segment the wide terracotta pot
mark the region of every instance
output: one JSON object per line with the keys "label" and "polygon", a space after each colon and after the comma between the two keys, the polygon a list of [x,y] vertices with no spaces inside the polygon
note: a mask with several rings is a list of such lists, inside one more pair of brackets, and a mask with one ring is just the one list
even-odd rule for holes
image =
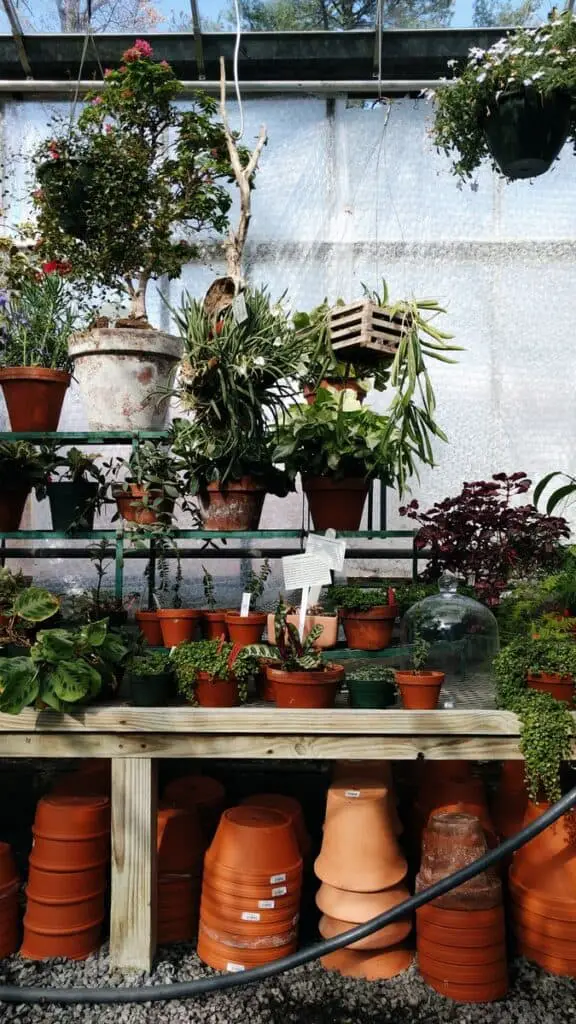
{"label": "wide terracotta pot", "polygon": [[203,638],[210,640],[217,640],[222,637],[226,640],[228,637],[228,629],[226,621],[226,615],[227,613],[225,609],[217,610],[207,610],[202,609],[200,624]]}
{"label": "wide terracotta pot", "polygon": [[307,857],[311,849],[311,840],[304,821],[302,806],[298,800],[286,795],[274,793],[252,794],[243,800],[242,804],[246,805],[272,808],[283,813],[289,818],[296,835],[302,857]]}
{"label": "wide terracotta pot", "polygon": [[289,672],[267,665],[266,670],[267,677],[274,685],[275,700],[278,707],[287,708],[329,708],[334,706],[339,687],[344,677],[345,671],[342,666],[330,663],[326,663],[322,671],[307,671]]}
{"label": "wide terracotta pot", "polygon": [[361,790],[355,780],[344,779],[331,786],[328,792],[326,814],[321,852],[315,863],[315,873],[323,882],[340,889],[366,893],[375,892],[397,885],[406,875],[407,864],[397,841],[387,788],[370,780],[363,781]]}
{"label": "wide terracotta pot", "polygon": [[565,942],[576,948],[576,920],[558,920],[550,914],[546,916],[532,912],[520,903],[512,902],[511,909],[514,926],[538,935],[546,939]]}
{"label": "wide terracotta pot", "polygon": [[171,648],[194,639],[198,622],[201,616],[200,610],[194,609],[160,609],[157,614],[159,619],[164,646]]}
{"label": "wide terracotta pot", "polygon": [[[162,522],[166,524],[170,521],[174,511],[174,500],[164,497],[161,489],[151,489],[131,483],[124,486],[114,486],[112,492],[122,519],[140,525],[152,525]],[[154,504],[158,499],[162,499],[161,504]],[[142,503],[146,499],[147,503]]]}
{"label": "wide terracotta pot", "polygon": [[250,949],[227,946],[224,943],[212,940],[201,925],[199,932],[197,955],[201,961],[216,970],[230,972],[244,970],[277,960],[295,951],[297,947],[297,940],[295,939],[287,946],[275,948]]}
{"label": "wide terracotta pot", "polygon": [[316,895],[316,904],[324,915],[354,924],[364,923],[409,899],[410,893],[407,885],[402,883],[396,885],[378,892],[368,893],[360,893],[340,889],[323,882]]}
{"label": "wide terracotta pot", "polygon": [[0,532],[14,532],[19,529],[26,502],[30,492],[30,486],[26,486],[9,489],[4,488],[0,496]]}
{"label": "wide terracotta pot", "polygon": [[28,896],[43,900],[55,900],[68,899],[72,901],[80,900],[100,893],[106,885],[106,870],[104,865],[82,871],[47,871],[30,864],[29,869],[28,880],[26,890]]}
{"label": "wide terracotta pot", "polygon": [[195,695],[199,705],[203,707],[234,707],[240,703],[238,683],[234,677],[224,679],[213,676],[206,672],[198,671],[196,675],[195,688]]}
{"label": "wide terracotta pot", "polygon": [[269,909],[278,909],[294,902],[299,903],[302,885],[302,874],[299,870],[297,875],[289,876],[287,872],[280,872],[274,877],[285,876],[284,881],[271,883],[270,876],[243,876],[244,884],[240,885],[237,880],[238,873],[225,873],[216,869],[207,856],[203,877],[203,887],[207,886],[227,898],[240,899],[247,910]]}
{"label": "wide terracotta pot", "polygon": [[[511,882],[520,883],[526,888],[534,891],[544,898],[566,898],[567,894],[576,891],[576,860],[570,828],[565,816],[563,816],[518,850],[514,855],[510,873]],[[524,818],[524,826],[535,820],[551,805],[547,803],[535,804],[529,800]]]}
{"label": "wide terracotta pot", "polygon": [[110,431],[161,430],[165,425],[168,403],[162,392],[170,390],[183,350],[182,339],[154,329],[120,328],[97,328],[76,336],[69,344],[69,353],[74,362],[74,376],[78,381],[83,398],[90,431]]}
{"label": "wide terracotta pot", "polygon": [[413,952],[404,945],[398,947],[375,952],[344,948],[322,957],[320,961],[325,970],[339,972],[343,977],[360,978],[370,981],[386,980],[403,972],[409,968],[413,959]]}
{"label": "wide terracotta pot", "polygon": [[[347,948],[358,950],[380,950],[397,944],[407,938],[412,928],[411,919],[395,922],[382,928],[365,938],[350,944]],[[319,923],[320,935],[326,940],[349,931],[355,926],[351,923],[323,915]]]}
{"label": "wide terracotta pot", "polygon": [[490,815],[497,834],[502,838],[507,838],[518,833],[521,828],[528,801],[528,795],[525,780],[525,768],[523,760],[508,760],[503,762],[498,787],[491,802]]}
{"label": "wide terracotta pot", "polygon": [[459,984],[434,978],[421,968],[422,977],[427,984],[440,994],[456,1002],[469,1003],[480,1003],[493,1002],[504,998],[508,991],[508,980],[507,976],[490,981],[484,984]]}
{"label": "wide terracotta pot", "polygon": [[[218,917],[228,931],[233,932],[236,924],[242,922],[250,922],[267,926],[273,926],[280,932],[285,932],[297,924],[299,917],[300,898],[294,898],[287,902],[281,901],[281,906],[270,908],[253,904],[248,906],[244,899],[231,897],[219,891],[204,883],[202,890],[202,904],[212,917]],[[276,902],[263,900],[258,903]]]}
{"label": "wide terracotta pot", "polygon": [[403,708],[411,710],[434,710],[437,706],[441,688],[445,677],[445,673],[434,671],[426,672],[404,671],[396,670],[395,674],[396,682],[400,691]]}
{"label": "wide terracotta pot", "polygon": [[277,876],[291,869],[301,869],[302,864],[300,852],[292,824],[287,816],[273,809],[244,805],[224,811],[209,851],[209,859],[230,870],[238,872],[238,878],[248,870],[252,873],[268,876],[272,885]]}
{"label": "wide terracotta pot", "polygon": [[20,950],[20,955],[26,959],[41,960],[56,958],[62,958],[74,960],[81,960],[86,959],[100,948],[101,942],[102,923],[98,922],[81,931],[75,931],[50,934],[35,931],[25,926],[23,944]]}
{"label": "wide terracotta pot", "polygon": [[33,829],[35,836],[49,839],[72,840],[98,838],[110,831],[111,812],[110,801],[107,797],[83,795],[65,795],[52,793],[41,798],[36,809]]}
{"label": "wide terracotta pot", "polygon": [[241,616],[237,611],[227,611],[225,615],[225,619],[230,641],[235,644],[246,646],[260,642],[263,630],[266,624],[267,617],[265,613],[252,612],[245,616]]}
{"label": "wide terracotta pot", "polygon": [[483,968],[498,964],[506,961],[506,945],[504,941],[479,947],[468,947],[459,945],[453,946],[442,946],[419,933],[417,945],[418,953],[421,965],[430,960],[445,965],[448,974],[452,966],[477,966]]}
{"label": "wide terracotta pot", "polygon": [[209,930],[211,936],[227,945],[250,949],[259,948],[268,948],[287,945],[297,938],[298,915],[294,915],[294,919],[286,923],[276,922],[252,921],[249,914],[235,923],[231,923],[217,913],[212,911],[208,902],[202,898],[200,910],[200,919],[204,927]]}
{"label": "wide terracotta pot", "polygon": [[196,874],[201,871],[206,842],[201,830],[198,815],[192,811],[173,807],[160,807],[157,816],[157,867],[159,872],[170,874]]}
{"label": "wide terracotta pot", "polygon": [[145,638],[148,645],[157,647],[163,645],[162,632],[160,622],[157,611],[139,611],[135,613],[135,618],[141,633]]}
{"label": "wide terracotta pot", "polygon": [[105,888],[101,892],[75,901],[63,900],[47,900],[34,898],[27,889],[27,905],[24,920],[24,927],[48,935],[52,935],[84,929],[103,921],[105,913]]}
{"label": "wide terracotta pot", "polygon": [[362,612],[343,609],[341,611],[341,619],[348,647],[359,650],[382,650],[391,644],[394,622],[398,615],[398,608],[396,604],[388,606],[378,606]]}
{"label": "wide terracotta pot", "polygon": [[0,384],[3,390],[12,432],[57,432],[64,397],[71,381],[71,375],[65,371],[36,367],[9,367],[0,369]]}
{"label": "wide terracotta pot", "polygon": [[237,481],[231,481],[222,487],[218,482],[209,483],[206,490],[201,496],[201,513],[204,530],[217,532],[244,531],[252,532],[258,530],[266,493],[263,487],[250,477],[244,477]]}
{"label": "wide terracotta pot", "polygon": [[217,780],[211,777],[197,774],[190,774],[171,780],[166,786],[163,793],[163,801],[168,804],[197,812],[199,816],[203,832],[207,839],[212,838],[225,805],[226,797],[224,786]]}
{"label": "wide terracotta pot", "polygon": [[354,532],[360,529],[363,511],[370,484],[363,479],[348,478],[337,480],[327,477],[310,477],[304,476],[302,480],[303,489],[307,498],[314,527],[319,532],[330,528],[345,532]]}
{"label": "wide terracotta pot", "polygon": [[557,673],[542,673],[536,674],[528,673],[526,680],[529,688],[548,693],[556,699],[565,703],[572,709],[574,706],[574,680],[572,676],[563,676]]}
{"label": "wide terracotta pot", "polygon": [[[337,645],[339,620],[335,613],[334,615],[306,615],[304,625],[303,638],[305,639],[313,628],[317,625],[322,625],[322,632],[313,644],[314,649],[331,649]],[[275,644],[275,617],[273,612],[267,615],[267,636],[269,644]],[[286,615],[286,621],[298,628],[300,616],[296,613]]]}
{"label": "wide terracotta pot", "polygon": [[81,840],[59,839],[50,839],[34,834],[33,845],[29,863],[43,870],[60,872],[81,871],[101,866],[107,863],[110,858],[110,834],[107,833],[99,837]]}

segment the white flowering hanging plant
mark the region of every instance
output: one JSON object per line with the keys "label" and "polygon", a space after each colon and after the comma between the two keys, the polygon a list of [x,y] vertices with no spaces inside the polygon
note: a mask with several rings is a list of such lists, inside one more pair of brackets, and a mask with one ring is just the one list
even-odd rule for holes
{"label": "white flowering hanging plant", "polygon": [[[502,96],[529,88],[544,96],[558,91],[574,95],[576,91],[576,20],[569,11],[556,16],[540,27],[518,29],[501,39],[488,50],[474,48],[470,50],[467,63],[462,73],[454,82],[446,81],[436,92],[436,115],[432,134],[436,147],[452,159],[454,173],[463,180],[470,179],[484,159],[488,159],[499,174],[499,169],[488,148],[484,127],[486,117],[495,107]],[[576,119],[574,114],[571,119],[570,138],[575,139]]]}

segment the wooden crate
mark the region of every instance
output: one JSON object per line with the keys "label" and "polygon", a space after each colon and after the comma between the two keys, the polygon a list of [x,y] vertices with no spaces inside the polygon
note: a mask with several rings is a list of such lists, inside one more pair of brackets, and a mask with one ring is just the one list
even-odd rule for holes
{"label": "wooden crate", "polygon": [[384,309],[368,299],[363,299],[349,305],[333,307],[330,313],[330,333],[332,348],[344,360],[348,359],[353,360],[354,355],[361,356],[364,361],[372,359],[376,362],[380,357],[394,355],[408,324],[408,318],[401,315],[392,316]]}

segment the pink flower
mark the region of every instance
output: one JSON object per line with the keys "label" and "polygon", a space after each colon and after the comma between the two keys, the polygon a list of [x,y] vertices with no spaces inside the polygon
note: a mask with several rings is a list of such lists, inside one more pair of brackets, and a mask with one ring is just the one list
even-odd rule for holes
{"label": "pink flower", "polygon": [[166,59],[164,59],[160,62],[160,66],[166,68],[170,68],[171,70],[171,66],[169,63]]}
{"label": "pink flower", "polygon": [[32,198],[36,201],[41,201],[44,197],[44,193],[42,189],[38,189],[32,192]]}
{"label": "pink flower", "polygon": [[153,50],[148,41],[137,39],[132,47],[127,50],[123,55],[123,60],[129,63],[144,59],[150,59],[153,54]]}
{"label": "pink flower", "polygon": [[119,70],[120,73],[124,73],[127,72],[128,69],[127,69],[126,65],[121,65],[118,70]]}
{"label": "pink flower", "polygon": [[106,68],[104,72],[104,78],[106,78],[110,77],[113,73],[113,69],[109,68]]}
{"label": "pink flower", "polygon": [[144,58],[151,58],[153,55],[153,49],[149,43],[145,40],[137,39],[134,44],[134,48],[137,49]]}
{"label": "pink flower", "polygon": [[112,125],[110,124],[105,124],[104,126],[104,130],[106,134],[110,134],[114,130]]}
{"label": "pink flower", "polygon": [[103,98],[101,95],[97,95],[92,101],[92,105],[97,106],[103,103]]}

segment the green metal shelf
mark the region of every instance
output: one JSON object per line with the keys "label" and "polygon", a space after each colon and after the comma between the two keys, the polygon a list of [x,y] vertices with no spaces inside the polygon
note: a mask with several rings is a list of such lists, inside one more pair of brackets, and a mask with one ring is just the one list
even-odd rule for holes
{"label": "green metal shelf", "polygon": [[64,445],[71,444],[131,444],[135,441],[142,440],[161,440],[168,437],[168,431],[112,431],[98,432],[90,431],[86,432],[78,431],[48,432],[0,432],[0,440],[4,441],[17,440],[26,440],[32,442],[60,442]]}
{"label": "green metal shelf", "polygon": [[[174,536],[183,539],[194,539],[202,541],[222,539],[230,540],[303,539],[309,531],[293,530],[228,531],[230,532],[181,529],[176,528],[171,531]],[[61,539],[69,541],[76,540],[115,538],[121,533],[127,541],[133,532],[129,529],[121,531],[113,529],[82,531],[71,533],[64,531],[40,530],[21,530],[9,532],[0,532],[0,539],[11,540],[34,540]],[[365,530],[367,531],[338,532],[337,538],[376,539],[407,538],[413,539],[415,531],[391,531]],[[142,532],[138,531],[138,540],[146,539]],[[150,539],[154,540],[154,534],[150,533]]]}

